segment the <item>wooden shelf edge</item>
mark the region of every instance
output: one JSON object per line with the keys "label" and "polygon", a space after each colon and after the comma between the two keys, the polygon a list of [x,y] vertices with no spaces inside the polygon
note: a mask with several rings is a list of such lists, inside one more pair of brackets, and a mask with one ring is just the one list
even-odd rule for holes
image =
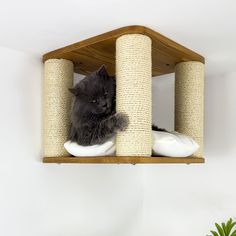
{"label": "wooden shelf edge", "polygon": [[185,53],[189,53],[193,55],[194,55],[196,61],[199,61],[205,64],[205,58],[201,55],[186,47],[159,33],[145,26],[141,25],[128,25],[130,26],[125,26],[111,31],[100,34],[70,45],[54,50],[43,55],[42,61],[44,62],[49,59],[59,58],[63,58],[59,56],[69,52],[70,52],[74,50],[77,50],[95,43],[99,43],[99,42],[113,38],[117,38],[123,35],[128,34],[143,34],[151,37],[152,36],[154,35],[160,42],[165,42],[169,45],[171,45],[175,48],[178,47],[182,49]]}
{"label": "wooden shelf edge", "polygon": [[106,156],[102,157],[44,157],[43,159],[43,163],[59,163],[57,164],[64,163],[85,164],[198,164],[203,163],[205,162],[204,158],[196,157],[182,157],[184,158],[178,157],[179,158],[173,157],[149,157],[129,156],[125,157],[121,156]]}

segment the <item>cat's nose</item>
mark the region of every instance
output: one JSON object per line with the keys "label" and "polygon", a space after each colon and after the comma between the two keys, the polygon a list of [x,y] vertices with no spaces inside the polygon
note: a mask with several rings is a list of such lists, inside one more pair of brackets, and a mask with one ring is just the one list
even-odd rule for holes
{"label": "cat's nose", "polygon": [[107,103],[105,103],[104,105],[103,103],[103,108],[107,108]]}

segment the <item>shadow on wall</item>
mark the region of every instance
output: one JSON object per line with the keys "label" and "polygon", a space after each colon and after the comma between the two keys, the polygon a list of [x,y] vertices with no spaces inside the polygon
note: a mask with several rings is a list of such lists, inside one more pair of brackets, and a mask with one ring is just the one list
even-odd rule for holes
{"label": "shadow on wall", "polygon": [[152,101],[153,123],[159,126],[160,128],[164,128],[170,131],[174,131],[174,74],[170,74],[170,75],[161,76],[157,78],[153,78],[152,91]]}

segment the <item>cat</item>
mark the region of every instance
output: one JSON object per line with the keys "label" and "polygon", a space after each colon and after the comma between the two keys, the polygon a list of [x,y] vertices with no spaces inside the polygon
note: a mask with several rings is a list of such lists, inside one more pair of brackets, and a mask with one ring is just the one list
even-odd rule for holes
{"label": "cat", "polygon": [[[116,103],[116,82],[114,76],[109,76],[104,65],[96,71],[87,76],[72,88],[68,89],[74,96],[71,113],[71,128],[69,138],[72,142],[76,142],[80,145],[86,146],[98,144],[102,144],[115,135],[118,131],[124,131],[128,126],[129,121],[127,115],[123,113],[116,113],[115,109]],[[166,131],[165,129],[161,129],[154,125],[152,125],[152,130],[161,131]]]}
{"label": "cat", "polygon": [[96,71],[87,76],[72,88],[68,89],[74,96],[71,112],[71,128],[69,138],[72,142],[76,142],[80,145],[86,146],[105,143],[109,139],[113,137],[116,133],[120,131],[124,131],[128,126],[129,121],[127,115],[123,113],[116,113],[115,108],[115,98],[116,86],[115,77],[109,76],[104,65]]}

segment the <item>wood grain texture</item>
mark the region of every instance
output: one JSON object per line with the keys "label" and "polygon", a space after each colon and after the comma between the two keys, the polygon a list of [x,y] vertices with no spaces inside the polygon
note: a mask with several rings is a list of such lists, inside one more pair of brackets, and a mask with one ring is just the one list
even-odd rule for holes
{"label": "wood grain texture", "polygon": [[85,75],[90,73],[98,69],[104,63],[107,67],[108,71],[111,75],[115,75],[115,43],[117,38],[125,34],[143,34],[149,36],[152,40],[152,75],[155,76],[166,74],[174,72],[175,65],[180,62],[187,61],[199,61],[203,63],[205,62],[204,57],[164,36],[157,32],[143,26],[129,26],[121,28],[87,39],[82,41],[56,50],[45,54],[43,57],[43,61],[55,58],[64,58],[73,61],[75,68],[75,72]]}
{"label": "wood grain texture", "polygon": [[67,163],[88,164],[183,164],[200,163],[204,163],[204,158],[189,157],[185,158],[162,157],[132,157],[116,156],[112,157],[108,156],[103,156],[105,157],[44,157],[43,162],[46,163]]}

